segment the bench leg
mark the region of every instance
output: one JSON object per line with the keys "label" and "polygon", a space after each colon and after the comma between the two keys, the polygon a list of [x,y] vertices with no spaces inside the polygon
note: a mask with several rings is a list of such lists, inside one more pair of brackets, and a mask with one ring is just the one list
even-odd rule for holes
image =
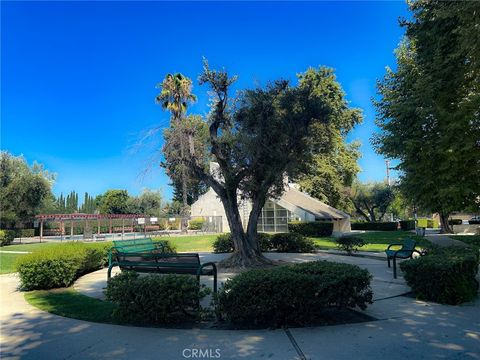
{"label": "bench leg", "polygon": [[393,257],[393,276],[395,280],[397,277],[396,259],[396,257]]}
{"label": "bench leg", "polygon": [[107,279],[108,281],[111,277],[111,272],[113,267],[111,264],[108,268],[107,277]]}
{"label": "bench leg", "polygon": [[390,261],[390,257],[387,256],[387,261],[389,269],[391,266]]}

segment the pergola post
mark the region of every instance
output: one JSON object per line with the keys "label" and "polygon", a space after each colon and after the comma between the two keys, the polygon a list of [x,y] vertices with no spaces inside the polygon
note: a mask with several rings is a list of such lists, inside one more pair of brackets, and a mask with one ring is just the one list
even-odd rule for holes
{"label": "pergola post", "polygon": [[100,219],[97,219],[97,234],[100,234]]}
{"label": "pergola post", "polygon": [[61,237],[61,241],[63,241],[64,237],[64,224],[63,220],[60,220],[60,227]]}
{"label": "pergola post", "polygon": [[111,235],[112,231],[112,220],[113,219],[109,218],[109,232]]}
{"label": "pergola post", "polygon": [[124,238],[125,224],[125,220],[123,217],[122,219],[122,241]]}
{"label": "pergola post", "polygon": [[41,219],[40,222],[40,242],[42,241],[43,233],[43,219]]}
{"label": "pergola post", "polygon": [[70,239],[73,239],[74,230],[73,229],[73,219],[71,220],[70,233]]}

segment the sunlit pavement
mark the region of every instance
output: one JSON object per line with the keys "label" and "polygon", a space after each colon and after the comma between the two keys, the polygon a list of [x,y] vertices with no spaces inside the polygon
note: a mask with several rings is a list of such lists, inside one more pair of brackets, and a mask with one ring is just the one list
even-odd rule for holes
{"label": "sunlit pavement", "polygon": [[[14,274],[0,276],[1,295],[0,308],[1,333],[0,337],[1,359],[184,359],[205,358],[248,359],[403,359],[480,359],[480,300],[460,306],[447,306],[419,301],[409,297],[397,296],[408,290],[402,278],[393,281],[391,269],[387,269],[386,262],[367,258],[340,256],[329,254],[268,254],[272,259],[288,261],[305,261],[319,259],[351,263],[368,269],[375,276],[372,285],[375,301],[365,312],[379,320],[365,323],[309,328],[298,328],[274,330],[251,330],[247,331],[194,329],[189,330],[133,327],[99,324],[60,317],[43,312],[26,303],[22,294],[16,290],[18,279]],[[101,297],[106,278],[105,269],[80,278],[75,285],[76,289],[90,296]],[[220,260],[224,254],[201,254],[202,262]],[[232,274],[221,273],[221,282]],[[203,282],[208,285],[212,281],[206,277]]]}

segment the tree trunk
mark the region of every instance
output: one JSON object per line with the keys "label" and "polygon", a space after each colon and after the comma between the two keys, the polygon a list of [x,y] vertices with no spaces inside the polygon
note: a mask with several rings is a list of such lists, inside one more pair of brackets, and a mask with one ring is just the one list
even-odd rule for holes
{"label": "tree trunk", "polygon": [[[257,233],[256,228],[259,214],[258,207],[259,205],[254,202],[253,205],[254,208],[250,214],[247,228],[247,232],[244,231],[238,207],[237,196],[236,191],[228,193],[226,197],[220,197],[224,206],[234,244],[234,251],[231,256],[220,262],[221,266],[226,267],[246,268],[251,267],[260,267],[274,263],[263,256],[260,251],[257,240]],[[251,225],[255,222],[255,226]]]}
{"label": "tree trunk", "polygon": [[449,214],[439,213],[441,226],[441,232],[444,233],[453,234],[453,226],[449,224]]}

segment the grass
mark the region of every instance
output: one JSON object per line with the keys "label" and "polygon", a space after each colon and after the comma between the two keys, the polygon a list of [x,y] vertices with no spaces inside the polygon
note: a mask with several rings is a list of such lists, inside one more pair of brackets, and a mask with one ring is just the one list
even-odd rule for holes
{"label": "grass", "polygon": [[116,308],[116,305],[107,301],[103,301],[80,294],[72,288],[61,288],[63,289],[45,290],[38,290],[25,293],[24,297],[29,304],[49,313],[71,318],[88,321],[106,323],[119,323],[113,318],[113,313]]}
{"label": "grass", "polygon": [[213,242],[219,235],[215,234],[213,235],[203,235],[187,236],[167,237],[155,238],[155,240],[168,240],[169,243],[175,246],[177,252],[213,252]]}
{"label": "grass", "polygon": [[[367,243],[363,247],[359,248],[359,251],[383,252],[390,244],[396,243],[400,243],[407,237],[415,239],[419,247],[423,247],[428,245],[430,241],[409,232],[399,231],[380,231],[378,232],[368,232],[354,235],[361,238]],[[337,249],[334,237],[324,237],[322,238],[312,238],[319,249]]]}

